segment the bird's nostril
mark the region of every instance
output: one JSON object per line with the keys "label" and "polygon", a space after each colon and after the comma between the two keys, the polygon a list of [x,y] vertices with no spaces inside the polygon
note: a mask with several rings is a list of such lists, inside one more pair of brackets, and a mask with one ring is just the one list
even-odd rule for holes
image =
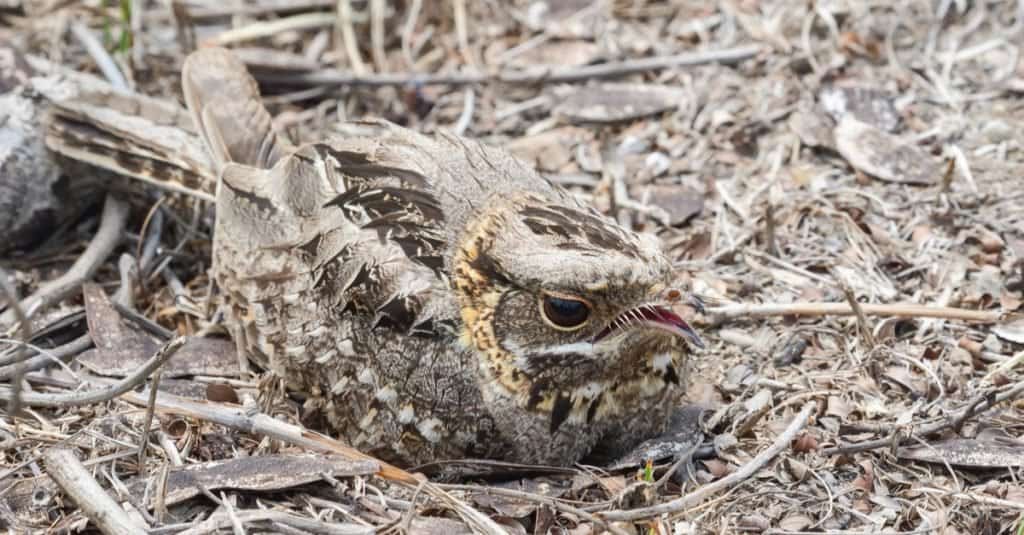
{"label": "bird's nostril", "polygon": [[673,288],[666,291],[665,297],[669,303],[673,304],[677,302],[681,299],[681,292],[677,289]]}

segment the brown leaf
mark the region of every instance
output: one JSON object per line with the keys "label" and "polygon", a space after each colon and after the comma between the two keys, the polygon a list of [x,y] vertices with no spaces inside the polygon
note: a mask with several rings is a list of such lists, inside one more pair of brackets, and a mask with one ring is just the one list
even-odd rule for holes
{"label": "brown leaf", "polygon": [[819,447],[819,440],[812,434],[808,432],[804,432],[795,440],[792,446],[793,450],[798,453],[808,453],[816,451]]}
{"label": "brown leaf", "polygon": [[717,459],[709,459],[701,461],[702,463],[713,476],[717,479],[729,474],[732,471],[727,463]]}
{"label": "brown leaf", "polygon": [[933,158],[911,142],[903,140],[847,115],[843,117],[834,132],[837,150],[854,169],[884,181],[920,185],[930,185],[936,183],[941,175]]}
{"label": "brown leaf", "polygon": [[874,472],[873,465],[870,460],[865,460],[858,463],[862,470],[861,474],[851,482],[852,486],[861,490],[870,495],[874,489]]}
{"label": "brown leaf", "polygon": [[117,375],[112,369],[126,369],[125,375],[137,369],[143,363],[152,356],[159,346],[152,339],[127,325],[102,289],[96,283],[85,283],[83,287],[83,294],[86,310],[86,317],[90,335],[96,347],[95,351],[89,352],[90,358],[80,358],[79,361],[95,373],[103,375]]}
{"label": "brown leaf", "polygon": [[214,402],[239,404],[239,398],[234,388],[226,384],[208,384],[206,391],[208,400]]}

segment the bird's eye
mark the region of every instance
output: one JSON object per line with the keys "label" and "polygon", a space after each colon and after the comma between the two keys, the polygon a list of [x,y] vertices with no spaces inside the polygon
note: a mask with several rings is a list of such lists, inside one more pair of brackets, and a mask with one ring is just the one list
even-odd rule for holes
{"label": "bird's eye", "polygon": [[590,305],[584,301],[577,299],[545,295],[541,301],[541,308],[544,318],[554,327],[561,330],[575,330],[583,326],[587,321],[590,315]]}

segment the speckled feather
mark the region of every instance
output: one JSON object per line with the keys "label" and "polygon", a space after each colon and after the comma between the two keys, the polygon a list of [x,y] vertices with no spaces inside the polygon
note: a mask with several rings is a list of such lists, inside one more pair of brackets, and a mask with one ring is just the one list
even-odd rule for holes
{"label": "speckled feather", "polygon": [[[388,123],[367,123],[376,135],[292,147],[274,132],[255,85],[240,62],[224,49],[199,49],[187,59],[182,79],[190,111],[220,171],[214,244],[214,275],[228,302],[231,331],[249,357],[283,377],[291,387],[307,394],[307,409],[324,413],[332,429],[354,446],[393,462],[416,464],[445,458],[486,457],[525,462],[568,464],[597,448],[619,453],[663,430],[668,413],[683,391],[686,347],[680,338],[643,330],[627,330],[603,345],[590,342],[606,324],[669,287],[671,269],[653,237],[626,231],[501,150],[445,133],[431,138]],[[593,307],[592,322],[572,333],[553,329],[538,318],[537,296],[548,291],[585,296]]]}

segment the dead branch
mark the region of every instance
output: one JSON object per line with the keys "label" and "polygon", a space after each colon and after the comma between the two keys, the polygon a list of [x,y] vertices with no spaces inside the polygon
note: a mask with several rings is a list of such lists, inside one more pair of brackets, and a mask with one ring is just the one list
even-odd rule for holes
{"label": "dead branch", "polygon": [[601,78],[619,77],[642,72],[699,65],[710,63],[733,64],[754,57],[764,49],[761,45],[749,44],[736,47],[706,52],[696,52],[621,61],[571,68],[559,71],[535,72],[509,72],[494,74],[449,74],[429,75],[380,73],[372,75],[361,75],[333,69],[325,69],[314,72],[299,74],[264,73],[256,75],[260,81],[296,85],[372,86],[441,85],[505,84],[526,85],[545,83],[569,83]]}
{"label": "dead branch", "polygon": [[25,371],[24,363],[28,349],[26,345],[31,337],[31,329],[27,315],[18,300],[16,291],[10,283],[6,271],[0,269],[0,288],[11,310],[15,313],[21,333],[22,342],[16,352],[17,363],[13,365],[13,375],[11,383],[12,398],[8,405],[8,413],[12,415],[20,415],[22,381]]}
{"label": "dead branch", "polygon": [[52,448],[42,454],[47,472],[69,497],[81,508],[83,513],[106,535],[142,535],[147,532],[132,520],[114,499],[107,494],[79,460],[73,451],[63,448]]}
{"label": "dead branch", "polygon": [[[856,315],[849,303],[819,303],[799,302],[786,304],[771,303],[763,304],[737,304],[705,308],[706,315],[723,319],[747,318],[781,316],[845,316]],[[972,310],[950,307],[940,307],[912,304],[859,304],[864,314],[888,317],[923,318],[937,318],[990,323],[997,323],[1004,319],[1004,314],[999,311]]]}

